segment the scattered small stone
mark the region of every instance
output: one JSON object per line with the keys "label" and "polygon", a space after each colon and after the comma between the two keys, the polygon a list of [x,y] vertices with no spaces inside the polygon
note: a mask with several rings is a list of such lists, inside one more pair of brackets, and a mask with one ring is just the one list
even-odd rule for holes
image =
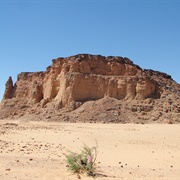
{"label": "scattered small stone", "polygon": [[173,168],[172,164],[170,167]]}
{"label": "scattered small stone", "polygon": [[9,168],[7,169],[6,170],[6,171],[10,171],[12,169]]}
{"label": "scattered small stone", "polygon": [[77,173],[77,178],[80,179],[81,179],[80,175],[78,174]]}
{"label": "scattered small stone", "polygon": [[32,161],[34,159],[30,158],[29,161]]}
{"label": "scattered small stone", "polygon": [[121,168],[123,168],[123,165],[121,165]]}

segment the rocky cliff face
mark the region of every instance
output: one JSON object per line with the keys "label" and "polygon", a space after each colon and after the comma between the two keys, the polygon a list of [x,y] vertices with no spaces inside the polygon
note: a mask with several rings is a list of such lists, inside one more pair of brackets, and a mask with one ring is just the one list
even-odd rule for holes
{"label": "rocky cliff face", "polygon": [[75,121],[90,122],[134,122],[138,123],[159,122],[169,122],[173,123],[180,122],[180,85],[173,81],[169,75],[159,72],[151,70],[143,70],[127,58],[110,56],[106,57],[98,55],[80,54],[79,55],[52,60],[52,66],[50,66],[43,72],[25,72],[18,75],[17,81],[14,85],[10,76],[7,82],[4,96],[0,106],[0,118],[21,118],[35,120],[55,120],[77,122]]}

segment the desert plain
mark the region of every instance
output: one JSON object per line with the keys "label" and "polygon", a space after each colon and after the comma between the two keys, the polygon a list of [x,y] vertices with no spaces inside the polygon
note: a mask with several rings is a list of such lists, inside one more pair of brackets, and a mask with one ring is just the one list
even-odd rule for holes
{"label": "desert plain", "polygon": [[[16,120],[0,120],[0,180],[32,180],[36,179],[47,180],[74,180],[78,177],[67,170],[67,165],[65,155],[67,149],[78,152],[82,148],[84,143],[90,147],[92,147],[98,144],[97,150],[98,150],[96,163],[98,175],[94,177],[95,179],[104,180],[180,180],[180,124],[115,124],[81,123],[72,123],[50,122],[38,121]],[[87,180],[94,179],[89,177],[85,174],[81,175],[81,179]]]}

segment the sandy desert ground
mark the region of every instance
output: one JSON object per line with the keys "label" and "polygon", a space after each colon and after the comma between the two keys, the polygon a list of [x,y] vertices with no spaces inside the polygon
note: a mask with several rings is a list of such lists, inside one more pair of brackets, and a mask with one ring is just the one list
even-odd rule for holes
{"label": "sandy desert ground", "polygon": [[[0,120],[0,180],[32,180],[36,179],[47,180],[73,180],[78,178],[76,176],[67,171],[65,157],[63,154],[68,149],[78,152],[84,143],[91,147],[94,146],[96,141],[98,142],[98,153],[97,160],[98,172],[106,176],[99,176],[94,179],[107,180],[143,180],[147,179],[158,180],[162,179],[167,180],[180,179],[180,124],[120,124],[91,124],[87,123],[82,124],[74,123],[43,122],[33,121],[18,121]],[[81,179],[88,180],[93,179],[93,178],[82,174]]]}

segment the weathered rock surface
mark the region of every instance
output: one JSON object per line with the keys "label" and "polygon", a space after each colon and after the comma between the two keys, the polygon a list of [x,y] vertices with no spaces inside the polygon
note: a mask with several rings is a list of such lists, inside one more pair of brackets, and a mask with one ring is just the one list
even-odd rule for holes
{"label": "weathered rock surface", "polygon": [[54,120],[76,122],[99,122],[106,123],[110,122],[123,123],[129,122],[142,123],[159,122],[172,123],[176,123],[180,122],[180,86],[167,74],[151,70],[146,70],[142,69],[127,58],[110,56],[106,57],[99,55],[80,54],[78,55],[65,58],[60,58],[52,60],[52,66],[50,66],[43,72],[24,72],[19,74],[16,82],[13,86],[12,77],[8,79],[3,99],[0,105],[0,118],[16,118],[35,120]]}

